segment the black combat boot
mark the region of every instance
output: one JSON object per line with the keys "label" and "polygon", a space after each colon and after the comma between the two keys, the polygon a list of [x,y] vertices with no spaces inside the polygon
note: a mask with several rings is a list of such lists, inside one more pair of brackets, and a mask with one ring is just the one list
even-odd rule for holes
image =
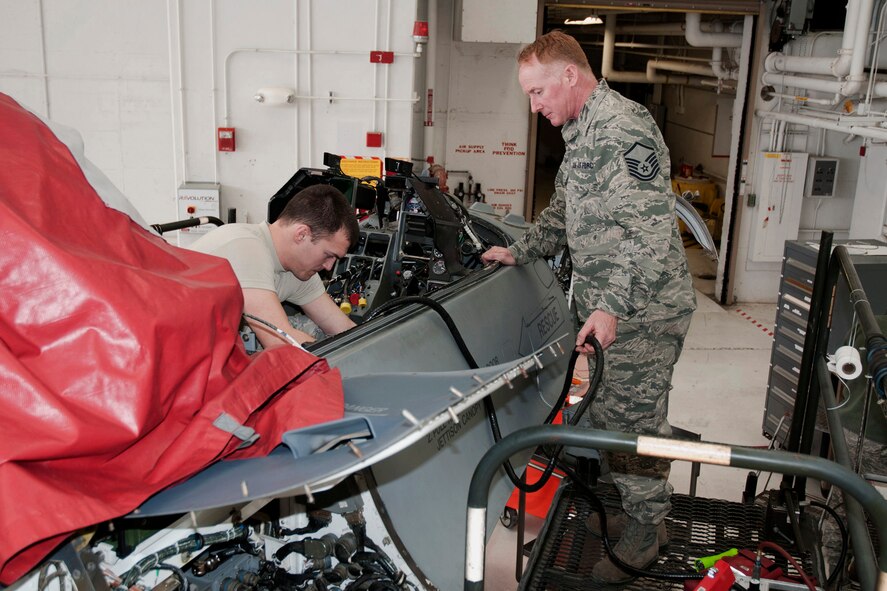
{"label": "black combat boot", "polygon": [[[629,517],[623,512],[613,514],[607,513],[607,531],[609,539],[614,542],[621,538],[627,524]],[[585,526],[592,535],[599,538],[602,537],[602,533],[599,513],[595,511],[587,518]],[[665,522],[664,519],[657,527],[657,541],[660,549],[664,549],[668,546],[669,540]]]}
{"label": "black combat boot", "polygon": [[[645,569],[655,563],[658,557],[659,546],[657,536],[658,525],[650,524],[642,524],[632,518],[627,518],[624,532],[618,542],[613,548],[614,554],[621,560],[634,568]],[[616,566],[606,555],[602,560],[595,565],[592,572],[592,578],[595,582],[611,585],[618,585],[630,582],[636,577],[627,573]]]}

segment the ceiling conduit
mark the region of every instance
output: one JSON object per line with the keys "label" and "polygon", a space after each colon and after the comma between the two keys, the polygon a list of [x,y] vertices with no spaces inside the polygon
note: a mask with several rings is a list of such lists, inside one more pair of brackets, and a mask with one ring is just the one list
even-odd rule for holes
{"label": "ceiling conduit", "polygon": [[[857,35],[861,0],[848,0],[841,48],[837,52],[837,57],[788,56],[781,52],[773,52],[766,57],[764,66],[767,72],[785,72],[828,75],[839,77],[846,76],[850,71],[851,60]],[[871,2],[869,1],[869,13],[871,12]],[[863,30],[868,31],[868,26]]]}
{"label": "ceiling conduit", "polygon": [[702,30],[701,14],[697,13],[687,13],[685,24],[685,37],[688,43],[694,47],[701,47],[736,48],[741,47],[743,34],[741,33],[726,33],[722,31],[723,27],[719,21],[715,23],[716,32],[706,32]]}
{"label": "ceiling conduit", "polygon": [[[874,4],[873,0],[849,0],[847,10],[841,48],[837,57],[786,56],[781,53],[770,54],[765,61],[766,72],[762,77],[763,83],[834,94],[833,105],[845,97],[860,95],[865,77],[865,64]],[[796,124],[887,142],[887,119],[836,114],[832,113],[804,114],[757,110],[755,115],[780,122]],[[887,81],[873,82],[867,97],[887,97]],[[874,55],[871,66],[873,73],[877,68],[877,55]],[[807,97],[795,97],[802,101]]]}
{"label": "ceiling conduit", "polygon": [[714,77],[713,71],[710,65],[694,64],[686,62],[671,60],[652,59],[647,62],[646,74],[648,79],[657,76],[656,70],[666,70],[673,71],[705,77]]}
{"label": "ceiling conduit", "polygon": [[[706,78],[716,78],[720,80],[737,78],[736,70],[726,67],[723,60],[723,47],[740,47],[742,40],[742,33],[723,33],[723,25],[719,21],[708,27],[714,32],[703,31],[703,25],[699,14],[687,13],[686,23],[668,23],[641,25],[616,26],[616,17],[612,14],[606,19],[602,55],[602,76],[610,81],[687,85],[706,85]],[[709,65],[700,65],[678,60],[656,59],[648,61],[644,72],[615,70],[614,66],[615,40],[617,31],[623,34],[684,36],[692,47],[713,47],[712,59]],[[689,75],[679,76],[662,74],[656,70],[665,70],[678,72]]]}
{"label": "ceiling conduit", "polygon": [[615,49],[616,25],[616,15],[608,15],[605,21],[604,42],[602,52],[602,60],[601,73],[602,77],[610,81],[623,82],[654,83],[689,84],[689,76],[679,76],[671,77],[664,75],[655,75],[652,79],[647,72],[633,71],[616,71],[613,66]]}
{"label": "ceiling conduit", "polygon": [[[847,8],[842,44],[838,57],[787,56],[780,52],[771,53],[765,60],[765,72],[762,76],[762,82],[767,85],[779,86],[830,93],[835,96],[830,104],[837,104],[844,97],[850,97],[860,94],[866,81],[865,66],[874,0],[849,0]],[[872,85],[872,95],[878,97],[887,97],[887,82],[878,82]]]}
{"label": "ceiling conduit", "polygon": [[887,129],[877,126],[871,126],[855,125],[851,123],[836,121],[827,118],[800,114],[756,110],[756,116],[790,123],[799,124],[832,131],[884,141],[887,141]]}

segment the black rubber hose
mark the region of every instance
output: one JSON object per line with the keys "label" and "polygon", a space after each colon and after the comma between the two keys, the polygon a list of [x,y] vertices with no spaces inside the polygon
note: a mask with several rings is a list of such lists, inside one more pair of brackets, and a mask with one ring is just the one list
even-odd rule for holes
{"label": "black rubber hose", "polygon": [[168,558],[186,551],[195,552],[206,546],[243,537],[248,533],[248,529],[241,523],[231,529],[204,535],[197,533],[190,535],[167,547],[138,561],[133,567],[122,576],[122,585],[125,589],[130,587],[146,572],[164,561]]}
{"label": "black rubber hose", "polygon": [[181,568],[172,564],[164,562],[165,563],[160,563],[155,566],[156,569],[171,571],[175,577],[179,580],[181,587],[181,591],[189,591],[190,587],[188,579]]}
{"label": "black rubber hose", "polygon": [[[585,396],[568,424],[575,426],[595,396],[603,371],[603,351],[601,345],[593,336],[589,336],[586,342],[592,345],[595,350],[595,372]],[[551,453],[545,469],[537,481],[531,484],[523,482],[516,474],[509,461],[503,466],[513,484],[520,490],[526,493],[536,492],[545,486],[550,478],[558,462],[557,458],[562,450],[562,446],[558,446]],[[563,407],[568,395],[572,380],[572,375],[579,353],[575,350],[570,357],[564,385],[561,394],[546,419],[544,424],[551,424],[558,412]],[[488,396],[484,400],[488,405],[488,414],[493,432],[495,442],[501,441],[501,436],[495,410]]]}
{"label": "black rubber hose", "polygon": [[220,218],[212,216],[201,216],[167,223],[157,224],[152,224],[151,228],[155,230],[158,234],[162,234],[166,232],[192,227],[208,223],[218,226],[224,225],[224,223]]}
{"label": "black rubber hose", "polygon": [[292,553],[296,553],[304,555],[305,545],[303,541],[299,540],[295,541],[289,542],[279,548],[275,553],[275,558],[279,561],[283,560]]}
{"label": "black rubber hose", "polygon": [[558,466],[572,481],[580,486],[587,494],[595,511],[599,513],[602,533],[601,539],[605,550],[611,561],[621,570],[633,576],[673,581],[700,580],[704,577],[704,573],[693,572],[677,573],[669,573],[650,571],[637,568],[623,561],[613,552],[607,532],[605,507],[591,488],[569,467],[562,463]]}
{"label": "black rubber hose", "polygon": [[866,344],[868,352],[867,359],[869,366],[869,372],[877,394],[879,399],[883,401],[887,396],[887,340],[879,334],[869,338]]}
{"label": "black rubber hose", "polygon": [[810,505],[821,509],[828,513],[833,518],[837,525],[841,536],[841,551],[837,561],[832,572],[829,576],[826,582],[826,589],[831,588],[839,575],[843,567],[849,547],[847,530],[842,518],[837,513],[833,508],[824,503],[816,501],[810,501]]}
{"label": "black rubber hose", "polygon": [[465,360],[471,369],[478,369],[478,365],[463,339],[454,322],[449,314],[439,302],[425,296],[405,296],[403,297],[388,301],[382,304],[367,317],[367,321],[379,315],[392,309],[401,307],[412,304],[419,304],[427,306],[436,311],[445,323]]}
{"label": "black rubber hose", "polygon": [[[439,302],[424,296],[408,296],[386,302],[374,311],[367,320],[394,308],[415,304],[425,305],[436,311],[445,323],[462,355],[471,369],[479,369],[479,366],[467,346],[452,318]],[[531,484],[522,481],[509,461],[502,465],[514,486],[526,493],[536,492],[545,486],[550,478],[556,465],[556,459],[562,448],[557,448],[551,455],[549,462],[539,479]],[[588,391],[573,418],[570,424],[576,424],[592,400],[599,384],[603,370],[603,350],[595,338],[591,335],[587,341],[594,347],[596,362],[595,372]],[[549,425],[566,400],[571,383],[573,369],[579,354],[574,351],[570,359],[564,385],[557,401],[545,421]],[[483,400],[485,410],[495,441],[500,441],[501,437],[496,410],[489,396]]]}

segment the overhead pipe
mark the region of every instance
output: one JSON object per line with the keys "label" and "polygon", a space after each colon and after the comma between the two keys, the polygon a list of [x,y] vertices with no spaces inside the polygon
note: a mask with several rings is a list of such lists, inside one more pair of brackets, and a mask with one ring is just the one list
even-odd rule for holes
{"label": "overhead pipe", "polygon": [[[231,58],[238,53],[258,53],[304,55],[338,55],[367,57],[370,51],[342,50],[313,50],[279,49],[252,47],[232,49],[225,57],[224,62],[222,82],[223,90],[223,119],[226,126],[230,124],[230,91],[228,85]],[[394,57],[403,57],[418,58],[422,55],[418,53],[392,52]],[[305,97],[299,96],[295,98],[325,98],[323,97]],[[399,99],[414,102],[414,99]],[[371,97],[359,100],[373,100]],[[382,99],[386,100],[396,100],[394,99]]]}
{"label": "overhead pipe", "polygon": [[[684,44],[672,43],[662,43],[658,44],[654,43],[625,42],[615,42],[614,46],[621,49],[645,49],[676,50],[693,50],[701,52],[708,48],[696,48],[688,47]],[[583,42],[582,45],[595,46],[601,47],[604,42]],[[617,34],[619,28],[617,26]]]}
{"label": "overhead pipe", "polygon": [[[684,36],[685,27],[684,23],[675,22],[671,23],[655,23],[624,25],[620,26],[616,32],[628,35],[657,36]],[[609,21],[609,17],[605,20]]]}
{"label": "overhead pipe", "polygon": [[[620,71],[614,69],[615,40],[617,31],[621,32],[635,27],[617,27],[615,16],[610,15],[605,21],[604,38],[602,53],[601,75],[610,81],[686,85],[701,85],[705,78],[716,78],[713,67],[687,63],[675,60],[649,60],[645,71]],[[659,73],[657,69],[669,70],[681,72],[689,75],[678,76]],[[676,23],[677,27],[669,27],[674,30],[683,29],[682,23]]]}
{"label": "overhead pipe", "polygon": [[[700,86],[705,87],[711,87],[716,88],[719,94],[724,91],[735,92],[737,87],[734,85],[724,83],[720,80],[714,80],[702,79],[699,83]],[[708,176],[712,176],[710,173]]]}
{"label": "overhead pipe", "polygon": [[[665,59],[670,57],[660,52],[651,52],[631,50],[624,50],[619,53],[630,55],[634,55],[652,58],[655,59]],[[694,57],[681,55],[676,57],[678,60],[685,63],[690,63],[694,62],[701,63],[708,65],[710,63],[710,59],[706,57]]]}
{"label": "overhead pipe", "polygon": [[836,57],[790,56],[780,52],[772,52],[765,58],[764,67],[766,72],[789,72],[803,74],[818,74],[842,77],[850,73],[850,68],[857,36],[860,31],[865,31],[862,36],[867,37],[868,25],[862,30],[860,19],[862,3],[866,3],[869,7],[868,11],[871,15],[872,0],[848,0],[842,44]]}
{"label": "overhead pipe", "polygon": [[[805,96],[795,95],[784,93],[774,93],[770,96],[777,98],[798,102],[802,104],[814,104],[828,106],[833,106],[838,103],[841,97],[837,95],[836,99],[818,99]],[[836,119],[840,117],[836,112],[832,118]],[[825,113],[821,113],[820,116],[827,114]]]}
{"label": "overhead pipe", "polygon": [[738,73],[735,69],[726,67],[724,64],[723,55],[723,48],[719,47],[713,47],[712,51],[711,68],[714,75],[719,79],[730,79],[734,80],[737,79]]}
{"label": "overhead pipe", "polygon": [[811,127],[847,134],[851,136],[859,136],[883,141],[887,141],[887,127],[855,125],[851,123],[843,123],[814,116],[770,111],[756,110],[755,114],[759,117],[789,123],[805,125]]}
{"label": "overhead pipe", "polygon": [[720,80],[728,79],[736,80],[738,76],[738,70],[726,67],[723,58],[723,48],[737,48],[741,46],[743,33],[723,32],[723,23],[716,21],[711,24],[712,32],[705,32],[702,28],[701,13],[687,13],[685,19],[685,38],[692,47],[712,47],[711,72]]}
{"label": "overhead pipe", "polygon": [[615,30],[618,34],[649,36],[683,36],[692,47],[740,47],[742,42],[742,33],[724,33],[722,27],[718,29],[714,28],[721,22],[707,23],[702,23],[700,13],[688,13],[684,23],[677,22],[667,23],[654,23],[621,25]]}
{"label": "overhead pipe", "polygon": [[843,83],[839,80],[822,78],[818,78],[790,75],[782,73],[763,73],[762,80],[765,85],[779,86],[796,88],[834,94],[841,96]]}
{"label": "overhead pipe", "polygon": [[887,4],[883,4],[879,12],[879,17],[877,26],[875,30],[875,39],[872,50],[871,66],[869,76],[868,85],[865,98],[864,107],[866,114],[870,111],[872,95],[876,77],[878,56],[881,37],[884,25],[885,9],[887,9]]}
{"label": "overhead pipe", "polygon": [[[435,154],[435,130],[434,121],[435,115],[433,110],[436,79],[436,62],[438,35],[437,30],[438,14],[437,0],[427,0],[427,21],[429,25],[429,38],[425,55],[426,64],[425,85],[425,93],[426,108],[430,111],[425,117],[430,120],[425,122],[423,139],[424,147],[423,159]],[[429,100],[428,93],[433,94]],[[430,99],[431,104],[427,103]]]}
{"label": "overhead pipe", "polygon": [[667,60],[653,59],[648,61],[646,70],[648,78],[657,76],[656,70],[666,70],[673,71],[705,77],[715,77],[712,68],[708,65],[695,64],[673,60]]}
{"label": "overhead pipe", "polygon": [[654,82],[648,79],[645,72],[623,71],[618,71],[613,68],[615,48],[616,20],[615,15],[608,15],[605,20],[604,39],[602,53],[601,76],[608,80],[623,82],[636,82],[641,83]]}
{"label": "overhead pipe", "polygon": [[[838,80],[787,75],[780,73],[763,73],[762,80],[765,85],[788,87],[830,93],[836,96],[830,104],[838,104],[842,98],[858,94],[862,85],[862,80],[848,80],[842,81]],[[877,97],[887,97],[887,82],[881,81],[872,85],[872,96]]]}
{"label": "overhead pipe", "polygon": [[[690,45],[696,47],[724,47],[737,48],[741,46],[743,33],[726,33],[721,30],[713,32],[706,32],[702,31],[701,13],[686,13],[685,28],[685,38]],[[722,25],[718,21],[717,25]]]}
{"label": "overhead pipe", "polygon": [[[719,46],[714,46],[712,50],[711,64],[712,70],[716,77],[720,80],[728,79],[735,80],[738,78],[738,68],[731,68],[726,66],[723,57],[723,47]],[[723,25],[719,20],[714,25],[716,33],[721,33],[723,30]],[[690,36],[688,31],[688,41]],[[740,42],[741,44],[741,35]]]}
{"label": "overhead pipe", "polygon": [[[844,96],[850,96],[858,94],[862,91],[867,80],[865,73],[866,58],[869,46],[869,37],[875,0],[861,0],[855,39],[851,61],[849,78],[845,84],[844,91]],[[876,69],[878,64],[872,63],[871,67]]]}
{"label": "overhead pipe", "polygon": [[[874,0],[849,0],[847,8],[842,46],[838,58],[827,58],[807,56],[785,56],[780,53],[768,55],[765,61],[765,72],[762,77],[763,84],[824,92],[833,94],[832,105],[838,104],[843,98],[860,94],[866,81],[865,70],[869,33],[872,20]],[[880,97],[887,97],[887,81],[871,83],[869,96]],[[815,74],[831,76],[835,79],[826,79],[794,75],[785,75],[786,70],[795,74]],[[877,67],[875,55],[871,66],[873,70]]]}

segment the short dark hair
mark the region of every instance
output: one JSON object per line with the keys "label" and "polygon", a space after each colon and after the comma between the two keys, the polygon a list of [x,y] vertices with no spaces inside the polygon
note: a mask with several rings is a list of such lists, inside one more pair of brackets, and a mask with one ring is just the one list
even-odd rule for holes
{"label": "short dark hair", "polygon": [[575,38],[558,30],[554,30],[538,38],[531,44],[523,48],[517,59],[519,65],[528,62],[534,55],[540,64],[547,64],[557,61],[571,63],[584,70],[592,71],[584,50]]}
{"label": "short dark hair", "polygon": [[352,249],[357,242],[359,234],[359,228],[354,209],[348,202],[343,193],[331,185],[319,184],[305,188],[291,198],[277,218],[284,225],[290,225],[294,223],[302,223],[308,226],[314,240],[330,236],[344,229]]}

